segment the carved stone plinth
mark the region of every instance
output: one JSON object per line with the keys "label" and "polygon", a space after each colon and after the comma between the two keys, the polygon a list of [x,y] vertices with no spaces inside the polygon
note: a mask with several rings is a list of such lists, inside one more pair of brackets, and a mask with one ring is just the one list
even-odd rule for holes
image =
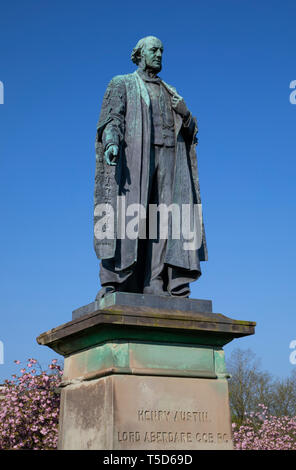
{"label": "carved stone plinth", "polygon": [[225,366],[223,346],[233,339],[254,333],[255,323],[233,320],[220,314],[211,313],[211,301],[184,299],[174,299],[136,294],[118,294],[109,295],[100,305],[96,302],[73,312],[73,320],[41,335],[37,338],[38,343],[46,345],[65,357],[65,363],[61,399],[59,449],[109,449],[114,450],[127,449],[131,450],[146,449],[231,449],[232,445],[227,376]]}

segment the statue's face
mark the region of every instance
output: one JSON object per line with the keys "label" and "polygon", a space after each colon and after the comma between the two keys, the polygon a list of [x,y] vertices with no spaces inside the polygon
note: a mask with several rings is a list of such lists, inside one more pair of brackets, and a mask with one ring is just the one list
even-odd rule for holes
{"label": "statue's face", "polygon": [[151,69],[157,73],[161,70],[162,66],[162,61],[163,47],[162,43],[159,39],[155,38],[148,38],[142,51],[142,55],[145,60],[146,65],[146,69],[147,68]]}

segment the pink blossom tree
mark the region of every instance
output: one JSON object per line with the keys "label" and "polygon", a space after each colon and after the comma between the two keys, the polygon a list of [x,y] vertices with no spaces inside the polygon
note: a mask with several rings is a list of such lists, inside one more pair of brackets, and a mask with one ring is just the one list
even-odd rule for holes
{"label": "pink blossom tree", "polygon": [[[49,366],[49,371],[42,371],[40,367],[35,359],[29,359],[26,367],[21,368],[21,376],[13,375],[13,380],[6,380],[1,392],[2,398],[0,401],[0,449],[26,449],[45,450],[56,449],[58,436],[58,425],[60,398],[57,390],[61,381],[62,370],[55,358]],[[20,364],[20,361],[15,361],[16,364]]]}
{"label": "pink blossom tree", "polygon": [[249,413],[242,425],[233,424],[233,436],[234,448],[237,450],[296,450],[296,416],[292,417],[288,416],[274,416],[269,413],[267,407],[261,404],[259,407],[259,411],[254,413]]}

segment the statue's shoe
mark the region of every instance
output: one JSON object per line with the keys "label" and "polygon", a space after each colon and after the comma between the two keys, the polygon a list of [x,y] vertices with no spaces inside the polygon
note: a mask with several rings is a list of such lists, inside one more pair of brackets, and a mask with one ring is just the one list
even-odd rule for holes
{"label": "statue's shoe", "polygon": [[105,286],[100,289],[96,296],[95,301],[99,301],[106,295],[112,293],[116,291],[116,289],[115,287],[111,285],[112,286]]}

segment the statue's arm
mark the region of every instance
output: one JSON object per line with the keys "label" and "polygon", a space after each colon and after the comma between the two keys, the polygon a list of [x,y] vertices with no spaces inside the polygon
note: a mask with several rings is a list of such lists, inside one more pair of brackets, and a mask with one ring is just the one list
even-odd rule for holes
{"label": "statue's arm", "polygon": [[113,78],[109,84],[105,93],[103,100],[100,117],[98,125],[98,132],[97,139],[102,142],[104,150],[113,145],[119,146],[123,139],[124,133],[124,124],[126,105],[126,92],[124,80],[121,76]]}
{"label": "statue's arm", "polygon": [[183,124],[182,123],[182,128],[183,134],[187,140],[191,141],[193,140],[197,141],[196,139],[196,135],[198,131],[197,121],[196,119],[189,110],[186,105],[183,99],[182,98],[184,105],[184,112],[182,116]]}
{"label": "statue's arm", "polygon": [[187,106],[184,100],[178,93],[175,89],[171,87],[171,89],[174,93],[174,94],[171,99],[173,109],[182,117],[183,124],[182,127],[185,134],[187,138],[189,138],[195,134],[197,130],[196,125],[196,120],[192,115]]}
{"label": "statue's arm", "polygon": [[196,118],[192,116],[191,112],[187,119],[183,120],[183,124],[182,129],[183,127],[183,132],[186,136],[188,139],[195,138],[195,137],[198,132],[198,127]]}

